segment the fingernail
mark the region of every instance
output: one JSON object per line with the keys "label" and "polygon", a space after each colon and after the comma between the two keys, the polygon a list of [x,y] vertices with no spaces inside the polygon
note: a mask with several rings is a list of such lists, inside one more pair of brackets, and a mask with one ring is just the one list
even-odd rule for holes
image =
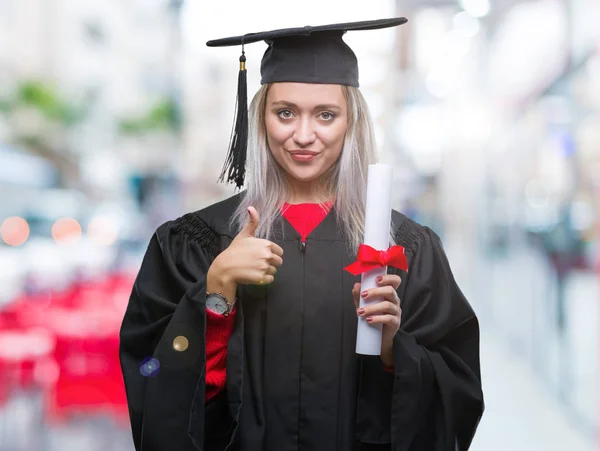
{"label": "fingernail", "polygon": [[368,317],[367,319],[366,317],[366,321],[369,323],[370,323],[374,320],[373,319],[372,317]]}
{"label": "fingernail", "polygon": [[367,297],[368,293],[368,291],[363,291],[361,294],[362,297],[365,298]]}
{"label": "fingernail", "polygon": [[376,280],[379,284],[383,279],[383,278],[382,276],[378,276],[376,279]]}
{"label": "fingernail", "polygon": [[363,315],[365,310],[363,309],[365,308],[359,308],[358,310],[358,314],[361,315]]}

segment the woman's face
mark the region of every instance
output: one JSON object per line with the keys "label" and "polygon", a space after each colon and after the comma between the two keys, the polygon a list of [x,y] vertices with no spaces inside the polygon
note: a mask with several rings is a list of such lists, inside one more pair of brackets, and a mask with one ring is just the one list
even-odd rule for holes
{"label": "woman's face", "polygon": [[320,179],[337,160],[343,148],[344,138],[348,125],[348,117],[346,101],[341,85],[310,84],[302,83],[274,83],[270,87],[267,95],[265,117],[267,140],[272,155],[287,174],[290,183],[299,183],[310,182]]}

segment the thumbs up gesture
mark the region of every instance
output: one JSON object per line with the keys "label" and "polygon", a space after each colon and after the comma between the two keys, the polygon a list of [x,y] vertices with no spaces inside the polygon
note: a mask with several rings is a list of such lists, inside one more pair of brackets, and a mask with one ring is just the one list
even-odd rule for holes
{"label": "thumbs up gesture", "polygon": [[207,289],[212,292],[211,285],[215,286],[215,291],[228,292],[235,291],[236,284],[268,284],[273,282],[277,269],[282,263],[283,248],[266,239],[255,238],[255,234],[260,222],[259,214],[254,207],[248,207],[248,222],[234,239],[229,247],[216,257],[207,274]]}
{"label": "thumbs up gesture", "polygon": [[258,213],[255,208],[251,206],[248,208],[248,212],[249,216],[246,224],[236,237],[236,239],[240,238],[250,237],[254,237],[260,222],[260,218]]}

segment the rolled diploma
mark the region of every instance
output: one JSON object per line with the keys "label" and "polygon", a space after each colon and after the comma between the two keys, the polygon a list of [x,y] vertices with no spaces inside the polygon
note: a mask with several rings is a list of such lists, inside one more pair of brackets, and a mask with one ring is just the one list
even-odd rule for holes
{"label": "rolled diploma", "polygon": [[[365,219],[364,243],[378,250],[384,250],[389,248],[390,225],[391,219],[391,196],[393,171],[391,165],[381,164],[369,165],[368,174]],[[382,324],[370,325],[365,318],[358,317],[356,353],[364,355],[380,355],[381,351],[382,331]],[[361,283],[361,292],[376,287],[376,277],[387,274],[387,267],[380,267],[362,274]],[[382,301],[382,296],[366,302],[360,296],[360,307]]]}

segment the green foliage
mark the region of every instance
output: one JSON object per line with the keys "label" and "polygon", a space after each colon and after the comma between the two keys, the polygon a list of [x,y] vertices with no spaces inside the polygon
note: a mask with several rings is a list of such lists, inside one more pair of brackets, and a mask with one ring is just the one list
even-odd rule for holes
{"label": "green foliage", "polygon": [[17,95],[20,104],[32,106],[41,112],[49,119],[57,121],[67,126],[75,124],[83,115],[82,109],[75,106],[60,98],[60,95],[51,87],[39,82],[30,81],[22,83],[18,88]]}
{"label": "green foliage", "polygon": [[122,133],[131,135],[140,134],[156,131],[172,131],[174,132],[179,130],[179,121],[177,105],[173,99],[167,99],[156,103],[146,114],[140,117],[136,118],[125,119],[120,122],[120,129]]}
{"label": "green foliage", "polygon": [[80,121],[85,115],[85,107],[76,105],[62,98],[55,88],[48,84],[40,81],[30,80],[25,80],[18,84],[12,96],[7,99],[0,99],[0,112],[9,114],[13,111],[25,106],[32,107],[38,110],[48,119],[59,123],[65,126],[70,126]]}

